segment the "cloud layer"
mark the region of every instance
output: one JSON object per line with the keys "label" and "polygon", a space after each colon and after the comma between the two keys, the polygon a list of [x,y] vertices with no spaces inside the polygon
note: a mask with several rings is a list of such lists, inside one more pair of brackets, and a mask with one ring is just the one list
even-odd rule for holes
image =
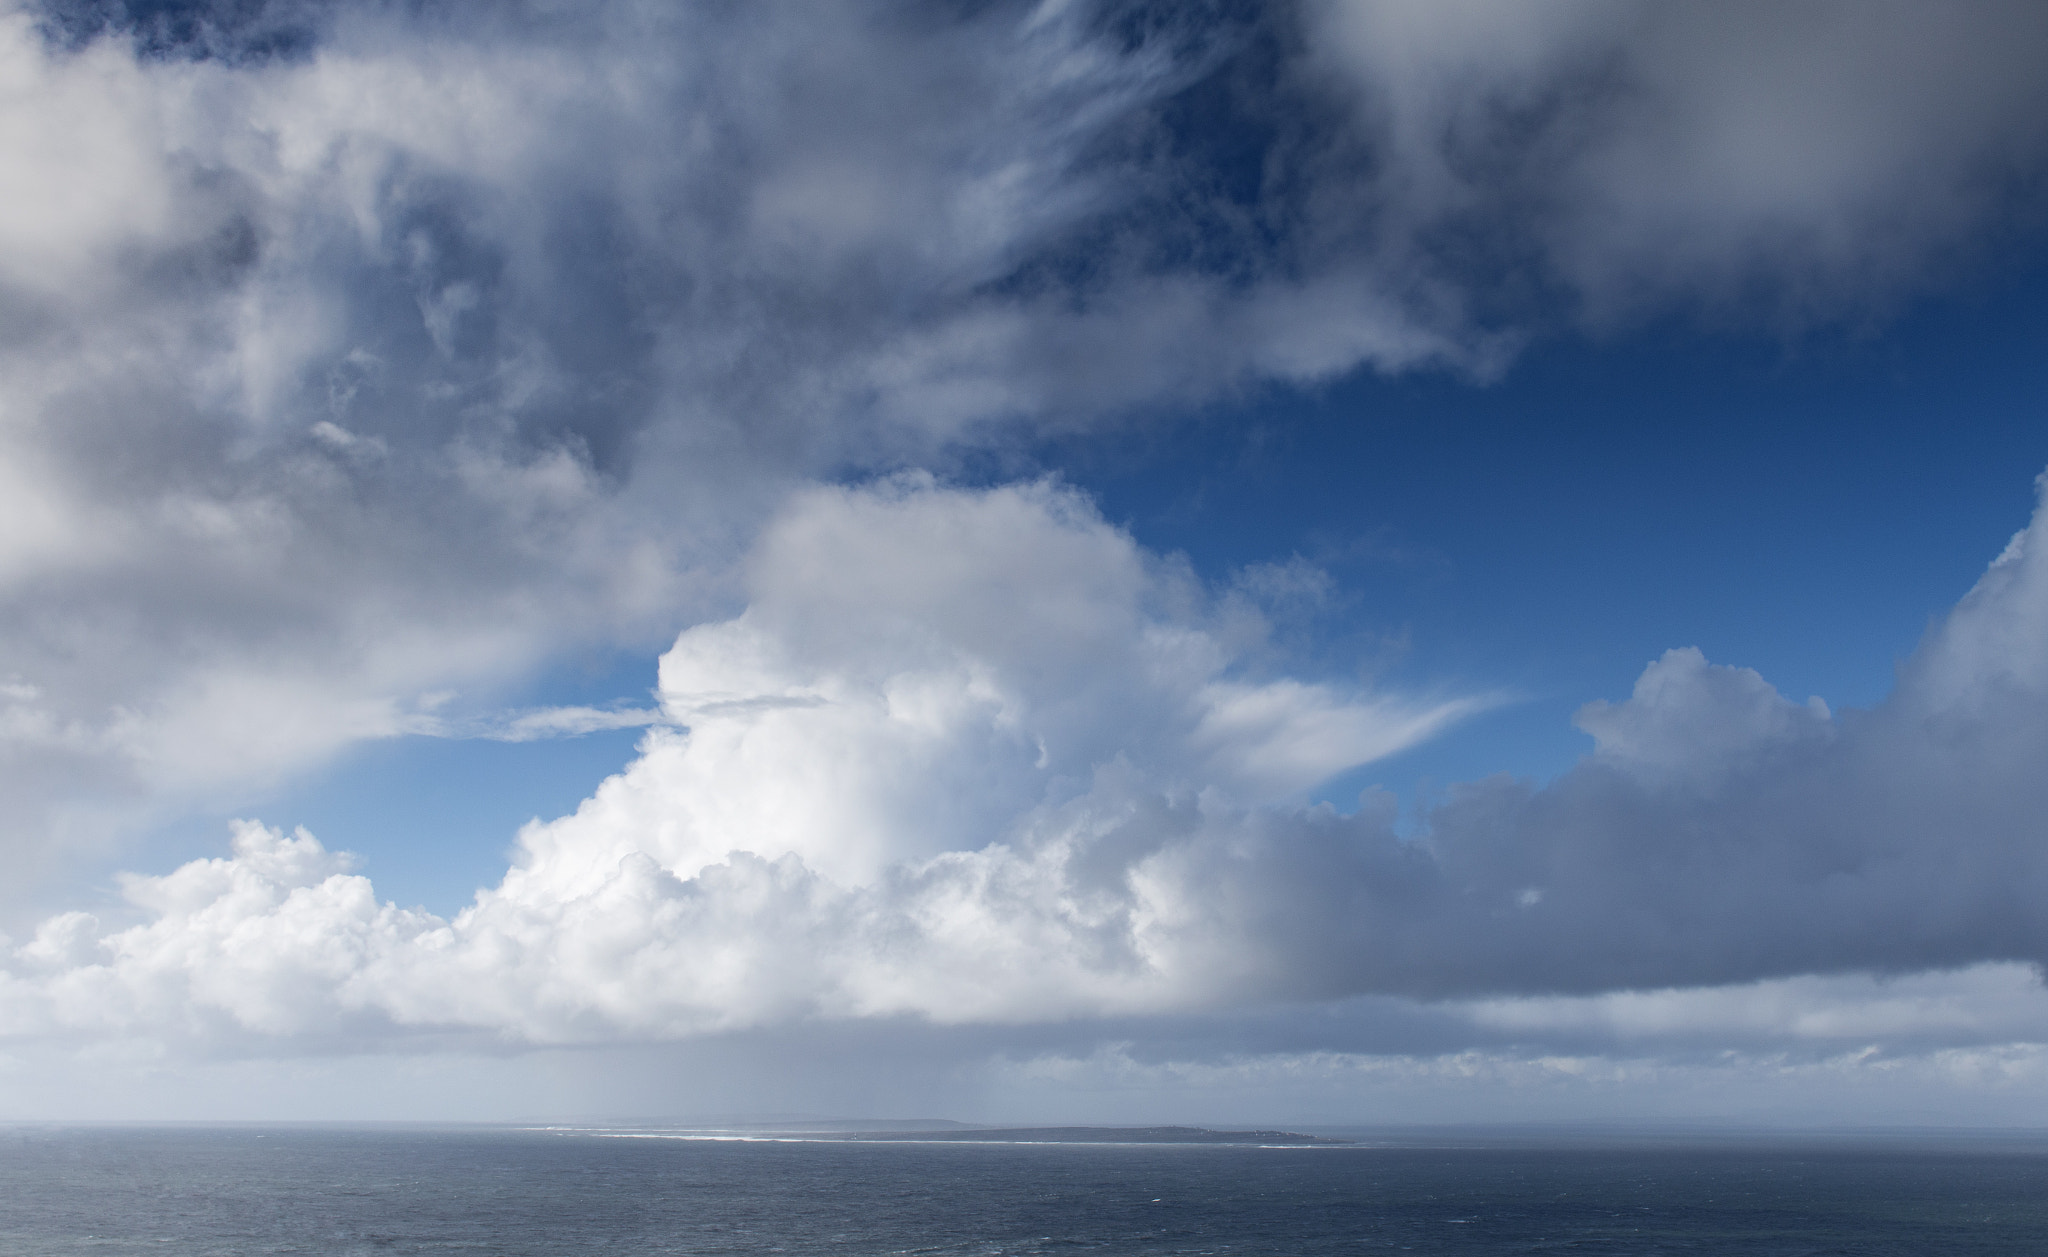
{"label": "cloud layer", "polygon": [[[233,855],[126,882],[137,925],[59,915],[14,953],[3,1022],[15,1036],[131,1035],[221,1048],[373,1042],[410,1034],[482,1033],[528,1043],[590,1043],[870,1020],[965,1026],[1224,1014],[1366,996],[1462,1001],[1463,1034],[1625,1035],[1635,1027],[1770,1005],[1762,980],[2040,964],[2048,950],[2039,748],[2048,717],[2048,511],[2041,512],[1911,658],[1886,704],[1840,715],[1784,699],[1756,674],[1676,649],[1647,668],[1630,699],[1581,711],[1596,750],[1549,787],[1501,779],[1462,786],[1407,838],[1380,797],[1345,816],[1298,793],[1333,772],[1407,745],[1469,709],[1248,674],[1261,620],[1246,606],[1214,599],[1053,485],[953,491],[916,478],[802,495],[768,527],[745,567],[749,604],[739,617],[686,630],[662,661],[662,703],[679,728],[650,731],[639,759],[569,817],[527,828],[507,877],[451,921],[387,904],[312,837],[242,824]],[[1568,997],[1722,987],[1721,996]]]}

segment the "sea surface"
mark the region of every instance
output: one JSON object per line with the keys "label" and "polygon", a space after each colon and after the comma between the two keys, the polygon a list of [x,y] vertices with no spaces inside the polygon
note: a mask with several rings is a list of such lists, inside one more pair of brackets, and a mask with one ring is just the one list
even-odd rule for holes
{"label": "sea surface", "polygon": [[1772,1254],[2048,1254],[2048,1141],[2022,1138],[1595,1138],[1412,1136],[1336,1146],[1045,1144],[725,1140],[637,1137],[588,1130],[232,1127],[0,1127],[0,1254],[140,1254],[694,1254]]}

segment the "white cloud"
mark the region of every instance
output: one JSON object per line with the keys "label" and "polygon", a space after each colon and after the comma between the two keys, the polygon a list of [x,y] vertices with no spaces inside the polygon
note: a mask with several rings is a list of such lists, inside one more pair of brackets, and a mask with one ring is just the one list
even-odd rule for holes
{"label": "white cloud", "polygon": [[1285,979],[1288,898],[1292,878],[1346,873],[1336,817],[1265,815],[1326,775],[1410,744],[1472,707],[1233,676],[1233,649],[1204,593],[1176,566],[1145,554],[1073,494],[1045,483],[968,494],[912,477],[868,490],[812,490],[769,528],[748,567],[751,602],[740,618],[687,630],[662,662],[662,698],[670,718],[688,730],[652,729],[639,759],[570,817],[526,829],[507,879],[450,922],[394,909],[308,838],[244,825],[233,859],[195,862],[163,878],[130,878],[123,894],[146,920],[86,942],[78,917],[51,923],[21,955],[41,969],[60,956],[73,967],[15,984],[16,1030],[346,1036],[369,1014],[398,1025],[474,1029],[544,1042],[700,1033],[815,1017],[913,1017],[936,1023],[1011,1022],[1210,1006]]}
{"label": "white cloud", "polygon": [[578,737],[595,732],[640,728],[668,723],[668,716],[660,710],[617,706],[596,707],[573,705],[520,710],[451,723],[428,718],[420,721],[413,731],[444,738],[482,738],[496,741],[519,742]]}
{"label": "white cloud", "polygon": [[1659,784],[1687,782],[1709,787],[1770,757],[1792,754],[1826,743],[1836,734],[1831,711],[1818,696],[1799,706],[1788,701],[1752,669],[1712,666],[1696,648],[1673,649],[1643,672],[1627,703],[1590,702],[1578,712],[1574,722],[1595,739],[1598,760],[1624,768],[1636,780]]}

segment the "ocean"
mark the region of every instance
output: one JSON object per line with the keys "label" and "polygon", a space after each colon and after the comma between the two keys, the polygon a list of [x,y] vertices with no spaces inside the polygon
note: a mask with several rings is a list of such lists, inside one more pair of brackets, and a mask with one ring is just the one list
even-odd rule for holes
{"label": "ocean", "polygon": [[592,1130],[240,1127],[16,1127],[0,1129],[0,1253],[36,1257],[82,1254],[485,1254],[515,1257],[598,1254],[1586,1254],[1905,1255],[2048,1254],[2048,1141],[2025,1138],[1816,1138],[1403,1135],[1332,1146],[732,1140],[632,1137]]}

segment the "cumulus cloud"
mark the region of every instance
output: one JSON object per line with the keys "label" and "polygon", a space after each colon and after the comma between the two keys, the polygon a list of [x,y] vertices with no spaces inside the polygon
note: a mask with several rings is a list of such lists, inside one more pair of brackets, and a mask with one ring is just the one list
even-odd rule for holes
{"label": "cumulus cloud", "polygon": [[[1285,916],[1269,861],[1288,836],[1259,834],[1247,808],[1289,802],[1327,775],[1415,743],[1481,701],[1403,698],[1244,672],[1258,625],[1099,519],[1081,497],[1048,484],[963,493],[912,476],[867,490],[813,489],[771,524],[747,565],[748,609],[736,619],[688,629],[663,659],[660,692],[671,727],[651,730],[638,760],[571,816],[525,830],[513,869],[452,922],[392,908],[309,836],[241,825],[233,858],[197,862],[163,878],[130,878],[123,893],[145,922],[105,933],[77,914],[50,920],[19,954],[58,975],[12,988],[23,1016],[45,1029],[128,1026],[196,1035],[218,1024],[260,1034],[342,1034],[363,1015],[412,1026],[471,1027],[541,1041],[694,1033],[817,1017],[912,1016],[937,1022],[1016,1021],[1202,1004],[1251,993],[1272,967],[1255,922]],[[1251,874],[1219,918],[1208,903],[1243,864]]]}
{"label": "cumulus cloud", "polygon": [[[1913,1032],[1930,1051],[2036,1034],[2040,1012],[1986,1014],[2015,990],[2035,991],[2048,943],[2041,836],[2048,510],[2043,510],[1905,665],[1896,694],[1874,710],[1838,714],[1783,699],[1755,674],[1676,649],[1648,667],[1631,698],[1582,711],[1596,749],[1549,787],[1498,779],[1464,785],[1405,838],[1383,797],[1348,815],[1300,799],[1321,775],[1407,745],[1471,708],[1247,673],[1255,627],[1051,483],[962,492],[911,476],[865,489],[812,489],[772,522],[746,564],[747,610],[684,632],[662,662],[661,698],[674,728],[652,728],[637,760],[570,816],[526,828],[507,876],[452,920],[396,909],[311,838],[244,824],[233,855],[125,883],[135,925],[60,915],[18,948],[2,991],[14,1035],[128,1034],[210,1042],[347,1042],[364,1035],[470,1032],[534,1043],[599,1043],[874,1020],[929,1025],[1125,1024],[1379,998],[1365,1024],[1407,1025],[1417,1047],[1651,1041],[1678,1050],[1710,1033],[1844,1049]],[[1305,1031],[1319,1050],[1347,1032],[1342,1015]],[[1967,980],[1884,978],[1967,968]]]}

